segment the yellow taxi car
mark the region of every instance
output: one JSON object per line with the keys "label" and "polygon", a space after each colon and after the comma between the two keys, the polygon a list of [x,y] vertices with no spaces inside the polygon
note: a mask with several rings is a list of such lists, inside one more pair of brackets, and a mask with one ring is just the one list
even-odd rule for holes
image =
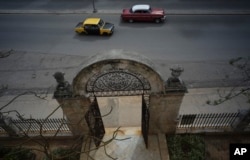
{"label": "yellow taxi car", "polygon": [[112,35],[114,31],[114,24],[107,22],[104,21],[100,18],[88,18],[83,21],[84,22],[80,22],[76,25],[75,29],[75,33],[76,32],[80,34],[84,33],[85,34],[105,35]]}

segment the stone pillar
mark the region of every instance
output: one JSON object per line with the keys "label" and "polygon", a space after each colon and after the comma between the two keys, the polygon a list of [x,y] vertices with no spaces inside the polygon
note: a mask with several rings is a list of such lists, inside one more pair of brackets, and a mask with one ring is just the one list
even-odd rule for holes
{"label": "stone pillar", "polygon": [[13,137],[14,136],[18,136],[19,129],[13,124],[10,117],[2,116],[4,115],[0,114],[0,125],[8,134],[8,135]]}
{"label": "stone pillar", "polygon": [[179,77],[184,70],[180,65],[176,65],[170,68],[172,72],[171,76],[165,83],[165,93],[161,93],[155,94],[150,95],[150,127],[149,132],[154,134],[158,133],[162,133],[173,134],[175,133],[178,122],[178,120],[177,122],[180,107],[184,96],[187,91],[186,87],[182,80],[181,81]]}
{"label": "stone pillar", "polygon": [[150,118],[149,133],[153,134],[162,133],[173,134],[175,133],[178,121],[177,120],[179,111],[185,92],[172,92],[164,94],[152,95],[150,97]]}
{"label": "stone pillar", "polygon": [[58,83],[56,89],[54,93],[54,96],[60,105],[63,111],[63,113],[66,117],[68,124],[67,124],[73,135],[77,136],[80,135],[87,134],[88,132],[88,127],[85,119],[85,115],[90,105],[90,101],[89,98],[81,96],[77,96],[73,95],[72,88],[70,84],[66,81],[64,79],[64,73],[58,72],[54,73],[54,77]]}
{"label": "stone pillar", "polygon": [[90,101],[88,98],[80,97],[73,97],[69,98],[57,98],[57,100],[61,106],[64,115],[65,115],[68,122],[68,124],[67,124],[73,135],[77,136],[80,135],[88,134],[88,126],[85,119],[85,115],[88,110],[88,108],[90,105]]}

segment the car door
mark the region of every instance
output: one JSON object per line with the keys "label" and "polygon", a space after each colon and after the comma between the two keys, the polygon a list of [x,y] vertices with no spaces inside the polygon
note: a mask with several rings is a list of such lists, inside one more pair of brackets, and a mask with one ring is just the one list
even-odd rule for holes
{"label": "car door", "polygon": [[142,10],[136,10],[133,15],[133,19],[136,21],[144,21],[144,16],[143,18]]}
{"label": "car door", "polygon": [[96,35],[100,34],[100,30],[98,25],[85,25],[84,27],[84,31],[85,30],[87,34],[92,34]]}
{"label": "car door", "polygon": [[96,35],[99,35],[100,33],[100,29],[98,25],[92,25],[92,33]]}
{"label": "car door", "polygon": [[138,10],[136,11],[135,12],[135,18],[136,16],[135,20],[138,21],[148,21],[148,16],[149,16],[147,12],[144,10]]}
{"label": "car door", "polygon": [[151,17],[152,18],[149,10],[142,10],[142,15],[141,16],[143,19],[143,21],[151,21]]}

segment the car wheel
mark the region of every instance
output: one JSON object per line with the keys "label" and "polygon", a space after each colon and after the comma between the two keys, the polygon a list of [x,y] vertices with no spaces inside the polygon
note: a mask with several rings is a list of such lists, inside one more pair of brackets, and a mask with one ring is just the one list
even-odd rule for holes
{"label": "car wheel", "polygon": [[129,19],[129,23],[133,23],[134,22],[133,19]]}
{"label": "car wheel", "polygon": [[161,22],[160,19],[155,19],[155,23],[160,23]]}

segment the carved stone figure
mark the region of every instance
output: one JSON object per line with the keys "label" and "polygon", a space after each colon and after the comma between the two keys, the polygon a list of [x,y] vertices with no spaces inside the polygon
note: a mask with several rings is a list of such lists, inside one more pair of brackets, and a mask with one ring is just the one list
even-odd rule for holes
{"label": "carved stone figure", "polygon": [[168,79],[166,83],[166,89],[171,88],[177,88],[182,90],[182,89],[186,90],[186,88],[184,84],[180,79],[181,78],[179,78],[181,74],[184,70],[182,66],[178,65],[175,65],[173,66],[169,69],[173,72],[171,72],[171,77],[169,78]]}
{"label": "carved stone figure", "polygon": [[68,97],[72,96],[72,89],[70,84],[66,81],[65,81],[64,77],[64,73],[60,72],[57,72],[53,75],[56,80],[58,84],[57,85],[55,93],[54,91],[54,96],[55,98],[60,97]]}

